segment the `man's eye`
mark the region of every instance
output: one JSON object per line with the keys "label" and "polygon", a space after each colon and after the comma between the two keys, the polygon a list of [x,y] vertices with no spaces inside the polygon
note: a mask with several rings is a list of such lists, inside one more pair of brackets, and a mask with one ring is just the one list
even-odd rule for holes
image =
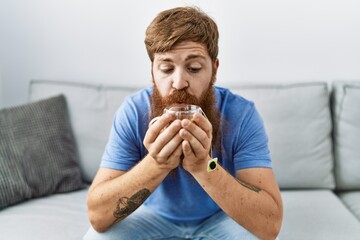
{"label": "man's eye", "polygon": [[162,72],[166,74],[171,73],[173,70],[173,68],[163,68],[165,69],[160,69],[161,71]]}
{"label": "man's eye", "polygon": [[194,73],[196,73],[200,71],[202,69],[198,67],[190,67],[188,68],[189,72]]}

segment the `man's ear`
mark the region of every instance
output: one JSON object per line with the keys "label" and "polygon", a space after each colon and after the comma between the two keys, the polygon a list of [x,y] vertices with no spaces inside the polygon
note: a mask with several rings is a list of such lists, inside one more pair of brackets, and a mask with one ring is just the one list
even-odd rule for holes
{"label": "man's ear", "polygon": [[217,74],[217,72],[219,65],[219,59],[217,58],[214,63],[214,67],[213,65],[214,69],[214,74]]}
{"label": "man's ear", "polygon": [[213,62],[213,67],[212,80],[212,84],[214,84],[216,80],[217,72],[219,65],[219,59],[216,59],[214,63]]}

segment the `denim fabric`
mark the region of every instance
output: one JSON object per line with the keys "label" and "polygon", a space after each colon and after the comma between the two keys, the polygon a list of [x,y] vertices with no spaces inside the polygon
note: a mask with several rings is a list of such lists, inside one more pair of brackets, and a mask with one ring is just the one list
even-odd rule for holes
{"label": "denim fabric", "polygon": [[202,240],[233,240],[237,239],[246,240],[254,240],[258,238],[246,230],[221,211],[215,214],[209,218],[200,222],[192,223],[174,223],[167,220],[153,212],[152,210],[144,205],[142,205],[132,214],[122,221],[114,225],[107,231],[103,233],[97,233],[94,229],[90,228],[83,240],[156,240],[160,239],[173,240],[183,239]]}

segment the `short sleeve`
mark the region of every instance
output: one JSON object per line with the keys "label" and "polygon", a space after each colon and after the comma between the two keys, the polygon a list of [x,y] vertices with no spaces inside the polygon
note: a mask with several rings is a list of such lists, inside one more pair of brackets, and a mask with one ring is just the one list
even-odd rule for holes
{"label": "short sleeve", "polygon": [[234,146],[234,162],[236,170],[247,168],[264,167],[271,168],[271,162],[270,153],[268,145],[268,139],[262,119],[252,102],[248,103],[245,109],[245,113],[243,117],[242,122],[237,129],[238,130],[237,134],[236,143]]}
{"label": "short sleeve", "polygon": [[128,170],[136,164],[142,157],[142,137],[139,131],[142,128],[138,125],[144,121],[139,119],[139,115],[136,106],[127,98],[117,111],[114,117],[110,133],[108,142],[105,148],[100,167],[108,168],[125,171]]}

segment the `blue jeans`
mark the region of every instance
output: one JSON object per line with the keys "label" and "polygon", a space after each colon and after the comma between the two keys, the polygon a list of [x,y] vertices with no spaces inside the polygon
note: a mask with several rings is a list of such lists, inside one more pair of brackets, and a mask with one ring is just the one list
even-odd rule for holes
{"label": "blue jeans", "polygon": [[98,233],[91,227],[84,237],[84,240],[153,240],[158,239],[175,240],[182,239],[205,240],[232,240],[236,239],[247,240],[253,240],[258,238],[238,224],[224,213],[221,211],[218,213],[203,221],[195,223],[186,223],[176,224],[167,220],[153,212],[150,208],[143,205],[136,210],[136,211],[120,222],[115,224],[107,231],[103,233]]}

